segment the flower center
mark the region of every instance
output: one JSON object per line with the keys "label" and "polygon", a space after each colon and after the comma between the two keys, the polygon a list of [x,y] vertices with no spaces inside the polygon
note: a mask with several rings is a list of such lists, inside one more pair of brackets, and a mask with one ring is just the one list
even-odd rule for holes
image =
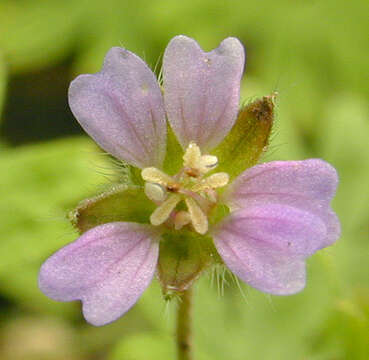
{"label": "flower center", "polygon": [[[217,203],[218,195],[215,189],[225,186],[229,182],[229,177],[227,173],[221,172],[206,176],[206,174],[217,166],[218,160],[216,156],[208,155],[202,155],[199,147],[192,141],[187,148],[183,157],[183,167],[180,172],[173,176],[169,176],[160,170],[154,167],[149,167],[142,170],[142,178],[146,181],[145,186],[145,192],[146,196],[158,205],[150,217],[151,224],[157,226],[166,223],[178,230],[187,225],[192,224],[195,231],[201,234],[205,234],[208,230],[208,215]],[[185,207],[181,206],[184,202]]]}

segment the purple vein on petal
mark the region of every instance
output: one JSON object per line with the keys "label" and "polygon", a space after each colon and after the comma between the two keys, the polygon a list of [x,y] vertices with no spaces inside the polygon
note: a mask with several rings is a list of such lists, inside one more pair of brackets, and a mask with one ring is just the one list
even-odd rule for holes
{"label": "purple vein on petal", "polygon": [[[214,125],[210,131],[210,135],[208,135],[209,138],[213,137],[216,132],[219,131],[219,123],[220,123],[230,104],[230,95],[227,99],[226,103],[221,113],[215,122]],[[207,132],[203,131],[199,133],[202,140],[203,142],[203,135]]]}
{"label": "purple vein on petal", "polygon": [[[138,142],[140,142],[142,146],[146,153],[147,155],[147,150],[143,144],[137,133],[134,129],[131,123],[132,121],[131,117],[126,113],[121,105],[117,99],[113,96],[106,92],[105,94],[106,96],[111,98],[114,103],[114,104],[119,110],[119,111],[127,117],[127,119],[131,119],[127,123],[128,126],[130,131]],[[129,148],[125,146],[121,143],[118,144],[118,145],[120,149],[121,149],[125,152],[136,158],[140,161],[144,161],[144,160],[138,153],[132,152]]]}
{"label": "purple vein on petal", "polygon": [[138,273],[146,263],[148,259],[152,249],[153,244],[151,244],[148,248],[144,257],[144,258],[139,267],[138,266],[133,276],[132,277],[132,282],[135,279]]}
{"label": "purple vein on petal", "polygon": [[142,148],[145,152],[148,157],[150,156],[150,152],[148,149],[146,144],[138,134],[136,128],[133,126],[134,122],[130,114],[129,115],[119,103],[120,108],[120,112],[123,114],[125,114],[126,118],[130,120],[131,121],[127,121],[127,124],[129,128],[130,132],[136,139],[139,144],[140,142],[140,144]]}
{"label": "purple vein on petal", "polygon": [[[95,286],[100,283],[105,279],[106,275],[106,273],[109,273],[111,269],[112,269],[118,264],[138,246],[145,240],[146,240],[147,236],[144,236],[141,238],[131,247],[123,254],[109,266],[105,269],[104,273],[101,274],[101,277],[94,282],[88,285],[91,286]],[[151,248],[152,247],[149,247],[149,251]],[[146,257],[144,258],[147,258],[147,254]]]}
{"label": "purple vein on petal", "polygon": [[[240,80],[242,75],[244,60],[244,49],[238,40],[234,38],[228,38],[222,41],[218,49],[205,53],[194,40],[184,36],[176,36],[169,44],[165,52],[163,60],[164,102],[169,121],[182,147],[186,148],[192,140],[204,151],[208,152],[218,144],[228,132],[234,123],[238,109]],[[228,101],[228,106],[223,102]]]}

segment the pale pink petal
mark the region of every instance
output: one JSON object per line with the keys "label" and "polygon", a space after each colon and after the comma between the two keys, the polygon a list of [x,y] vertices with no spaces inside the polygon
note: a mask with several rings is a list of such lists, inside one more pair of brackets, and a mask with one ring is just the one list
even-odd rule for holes
{"label": "pale pink petal", "polygon": [[338,239],[340,235],[340,225],[336,215],[330,207],[330,203],[336,191],[338,180],[337,172],[333,167],[323,160],[317,159],[310,159],[302,161],[279,161],[271,162],[255,166],[242,173],[229,187],[224,196],[224,200],[234,209],[241,208],[247,208],[251,206],[261,206],[271,204],[276,204],[287,205],[302,210],[320,218],[327,228],[327,235],[322,244],[322,247],[330,245]]}
{"label": "pale pink petal", "polygon": [[87,321],[96,326],[104,325],[115,320],[124,314],[138,299],[151,281],[155,271],[158,257],[158,236],[151,226],[132,223],[116,222],[98,226],[84,233],[79,239],[63,248],[50,257],[42,266],[39,277],[39,287],[46,295],[55,300],[64,301],[81,300],[83,304],[83,312]]}
{"label": "pale pink petal", "polygon": [[142,60],[132,53],[122,48],[113,47],[106,56],[102,70],[98,73],[78,76],[71,84],[69,90],[69,104],[74,115],[84,129],[102,148],[116,157],[140,168],[151,166],[160,167],[164,159],[166,147],[166,129],[165,114],[162,95],[154,74]]}
{"label": "pale pink petal", "polygon": [[213,234],[215,245],[221,257],[230,270],[248,284],[264,292],[280,295],[286,295],[298,292],[305,286],[305,270],[304,259],[324,246],[327,230],[325,224],[315,215],[287,205],[269,204],[262,206],[251,206],[233,213],[218,225]]}
{"label": "pale pink petal", "polygon": [[208,151],[215,147],[224,137],[228,133],[235,121],[239,104],[240,82],[244,66],[245,55],[243,47],[237,38],[228,38],[222,41],[218,48],[210,52],[204,52],[194,40],[185,36],[176,36],[171,41],[166,49],[163,60],[164,98],[165,106],[169,121],[181,144],[185,148],[192,140],[204,151]]}

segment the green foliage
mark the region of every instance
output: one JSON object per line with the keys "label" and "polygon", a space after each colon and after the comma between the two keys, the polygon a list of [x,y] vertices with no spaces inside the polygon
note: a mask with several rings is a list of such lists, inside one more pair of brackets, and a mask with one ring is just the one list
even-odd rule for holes
{"label": "green foliage", "polygon": [[256,164],[262,152],[267,146],[273,123],[274,115],[274,95],[270,96],[266,96],[251,103],[241,108],[236,121],[230,132],[221,143],[212,153],[218,157],[219,164],[216,171],[222,172],[223,171],[229,174],[231,179],[235,178],[246,169]]}
{"label": "green foliage", "polygon": [[2,116],[2,109],[4,101],[5,96],[6,80],[6,73],[5,64],[2,55],[0,51],[0,122],[1,124]]}

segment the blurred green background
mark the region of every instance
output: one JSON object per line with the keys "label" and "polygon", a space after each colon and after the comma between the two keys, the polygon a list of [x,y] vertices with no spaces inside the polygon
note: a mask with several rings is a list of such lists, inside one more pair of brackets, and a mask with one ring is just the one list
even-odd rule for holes
{"label": "blurred green background", "polygon": [[110,325],[97,329],[85,323],[81,315],[79,303],[58,303],[48,299],[37,289],[37,275],[40,265],[51,253],[77,237],[64,215],[82,199],[95,194],[112,175],[107,160],[81,130],[70,112],[67,102],[67,85],[77,74],[98,71],[109,47],[121,45],[140,55],[154,68],[160,59],[170,38],[178,34],[185,34],[196,39],[206,51],[215,48],[224,37],[237,36],[247,49],[247,64],[241,94],[244,100],[278,91],[278,112],[271,146],[263,161],[323,157],[338,169],[341,182],[333,205],[342,223],[343,235],[338,243],[314,256],[308,263],[308,285],[302,293],[288,297],[267,296],[242,284],[240,289],[227,275],[224,281],[205,276],[196,286],[195,311],[196,359],[254,359],[365,360],[369,358],[369,217],[368,94],[368,23],[369,3],[365,0],[339,1],[293,0],[228,0],[151,1],[95,0],[1,0],[0,5],[0,308],[0,358],[4,360],[85,360],[114,360],[173,359],[173,305],[162,302],[158,285],[154,282],[137,304],[127,315]]}

